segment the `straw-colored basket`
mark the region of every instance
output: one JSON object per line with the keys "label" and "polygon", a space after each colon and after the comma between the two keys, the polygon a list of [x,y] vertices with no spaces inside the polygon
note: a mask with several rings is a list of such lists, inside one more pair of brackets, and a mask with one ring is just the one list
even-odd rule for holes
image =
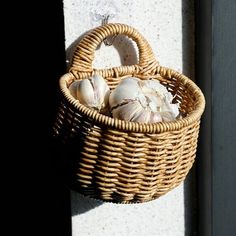
{"label": "straw-colored basket", "polygon": [[[53,129],[55,137],[62,142],[67,151],[64,158],[71,160],[70,183],[77,191],[89,197],[115,203],[134,203],[150,201],[161,196],[177,186],[184,180],[195,160],[199,129],[200,119],[205,107],[205,99],[199,87],[187,77],[177,71],[159,66],[148,43],[136,29],[124,24],[108,24],[91,30],[78,44],[73,55],[73,60],[69,72],[60,77],[61,102]],[[95,73],[102,75],[107,81],[110,88],[114,89],[121,80],[129,75],[144,79],[153,78],[159,79],[175,97],[175,102],[179,103],[183,118],[170,122],[163,122],[151,124],[131,122],[112,118],[86,107],[73,98],[69,91],[68,87],[72,81],[87,78]],[[139,52],[139,63],[131,66],[123,66],[106,69],[92,69],[95,51],[101,42],[107,37],[113,35],[124,35],[136,42]]]}

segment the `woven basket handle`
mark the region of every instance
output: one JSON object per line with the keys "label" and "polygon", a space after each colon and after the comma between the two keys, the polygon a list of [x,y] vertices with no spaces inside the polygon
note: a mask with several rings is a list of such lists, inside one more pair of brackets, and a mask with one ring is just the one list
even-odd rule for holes
{"label": "woven basket handle", "polygon": [[[150,72],[159,65],[150,46],[146,39],[135,29],[133,27],[123,24],[114,23],[110,23],[105,25],[98,27],[91,31],[80,41],[76,47],[73,57],[72,64],[70,70],[72,72],[87,72],[91,73],[93,71],[92,64],[95,55],[95,51],[99,45],[106,37],[120,34],[125,35],[135,41],[138,47],[139,53],[139,61],[137,65],[127,66],[123,67],[127,70],[137,68],[140,72],[144,74]],[[118,69],[122,69],[122,66],[115,68]]]}

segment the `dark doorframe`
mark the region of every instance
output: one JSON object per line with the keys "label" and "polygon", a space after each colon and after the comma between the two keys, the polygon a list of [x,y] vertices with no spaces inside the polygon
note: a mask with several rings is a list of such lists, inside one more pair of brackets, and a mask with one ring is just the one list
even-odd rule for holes
{"label": "dark doorframe", "polygon": [[198,182],[198,235],[203,236],[228,236],[235,235],[236,231],[236,168],[236,137],[235,139],[236,127],[235,123],[236,117],[235,103],[236,101],[236,34],[236,0],[226,0],[198,0],[196,3],[196,72],[197,82],[205,94],[206,100],[206,109],[202,120],[197,162]]}
{"label": "dark doorframe", "polygon": [[212,144],[211,135],[212,125],[211,120],[212,110],[212,98],[211,100],[212,92],[212,50],[212,17],[211,0],[197,0],[195,8],[196,10],[195,14],[196,18],[195,26],[196,28],[196,48],[195,52],[196,60],[196,81],[204,93],[206,101],[206,107],[202,118],[199,141],[198,150],[196,161],[197,172],[198,202],[198,235],[205,236],[212,236],[212,231],[211,227],[212,223],[212,215],[211,211],[212,201],[212,171],[211,167],[212,159]]}
{"label": "dark doorframe", "polygon": [[[43,0],[41,1],[18,1],[6,3],[2,9],[6,13],[6,18],[1,21],[8,32],[2,33],[7,42],[2,44],[2,51],[6,51],[8,55],[2,57],[6,66],[2,66],[7,75],[2,80],[1,88],[10,94],[3,101],[7,108],[1,107],[1,117],[6,117],[6,121],[1,123],[7,134],[1,133],[2,139],[10,143],[2,145],[7,150],[2,152],[2,158],[10,162],[10,168],[5,171],[6,167],[2,164],[2,170],[8,173],[3,177],[3,182],[10,181],[6,184],[12,192],[2,187],[3,193],[10,199],[9,204],[4,204],[9,214],[3,218],[10,220],[7,229],[7,235],[71,236],[70,189],[62,182],[59,159],[58,146],[53,142],[51,132],[57,110],[59,83],[59,77],[66,72],[64,34],[63,0],[55,0],[49,1]],[[16,230],[16,234],[10,232]]]}

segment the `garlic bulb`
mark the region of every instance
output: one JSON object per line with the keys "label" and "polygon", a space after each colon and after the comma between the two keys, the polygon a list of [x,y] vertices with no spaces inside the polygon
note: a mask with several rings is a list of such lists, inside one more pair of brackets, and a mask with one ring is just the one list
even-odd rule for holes
{"label": "garlic bulb", "polygon": [[109,87],[103,77],[99,75],[95,75],[87,79],[77,80],[72,83],[69,87],[69,90],[72,95],[75,99],[78,99],[80,103],[86,106],[97,110],[101,112],[105,112],[108,109],[110,91]]}
{"label": "garlic bulb", "polygon": [[135,77],[130,77],[121,81],[117,87],[111,92],[109,99],[109,104],[111,108],[112,116],[115,118],[131,121],[148,123],[152,123],[164,121],[169,121],[173,120],[177,117],[179,113],[178,104],[172,104],[173,97],[171,93],[157,80],[141,80]]}

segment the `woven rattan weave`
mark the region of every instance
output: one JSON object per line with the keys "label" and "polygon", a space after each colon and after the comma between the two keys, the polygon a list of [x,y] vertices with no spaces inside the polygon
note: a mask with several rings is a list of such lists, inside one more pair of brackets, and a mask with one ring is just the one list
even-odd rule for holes
{"label": "woven rattan weave", "polygon": [[[77,191],[89,197],[116,203],[139,203],[156,199],[177,186],[184,180],[194,162],[196,154],[200,120],[205,107],[205,99],[199,87],[191,80],[182,74],[169,68],[165,68],[159,65],[148,42],[137,30],[130,26],[122,24],[109,24],[98,27],[89,32],[78,44],[73,55],[73,60],[69,72],[60,77],[61,102],[54,126],[54,136],[67,147],[68,152],[65,158],[73,160],[71,166],[71,183]],[[73,98],[69,91],[68,87],[72,81],[87,78],[95,73],[102,75],[107,81],[110,88],[114,89],[121,80],[128,76],[135,76],[142,79],[155,78],[161,81],[174,96],[176,102],[180,103],[180,110],[183,117],[171,122],[163,122],[151,124],[131,122],[112,118],[86,107]],[[105,69],[94,69],[92,65],[96,49],[105,38],[112,35],[124,35],[136,42],[139,54],[139,63],[131,66],[123,66]]]}

